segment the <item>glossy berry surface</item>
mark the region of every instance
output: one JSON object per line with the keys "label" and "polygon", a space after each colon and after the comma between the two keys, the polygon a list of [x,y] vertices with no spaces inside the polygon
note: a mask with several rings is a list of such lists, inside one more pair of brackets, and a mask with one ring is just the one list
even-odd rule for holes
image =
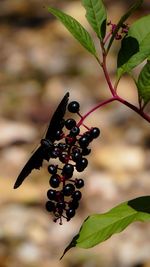
{"label": "glossy berry surface", "polygon": [[87,148],[83,148],[82,151],[82,155],[85,156],[90,154],[91,153],[91,149],[90,149],[86,147]]}
{"label": "glossy berry surface", "polygon": [[79,111],[80,107],[79,103],[77,101],[73,101],[69,103],[68,107],[68,111],[70,111],[72,113],[77,113]]}
{"label": "glossy berry surface", "polygon": [[56,197],[56,191],[52,189],[49,189],[47,192],[47,196],[49,200],[54,200]]}
{"label": "glossy berry surface", "polygon": [[79,202],[77,200],[74,200],[70,201],[68,205],[70,208],[77,209],[79,205]]}
{"label": "glossy berry surface", "polygon": [[68,161],[68,155],[66,153],[62,153],[61,155],[60,153],[59,160],[63,163],[69,162]]}
{"label": "glossy berry surface", "polygon": [[75,190],[75,188],[73,184],[69,183],[70,184],[66,184],[63,189],[63,192],[65,196],[71,196],[72,194]]}
{"label": "glossy berry surface", "polygon": [[71,129],[70,134],[70,136],[77,136],[80,132],[80,131],[79,127],[75,126]]}
{"label": "glossy berry surface", "polygon": [[78,172],[82,172],[87,166],[88,164],[88,160],[86,158],[82,158],[79,162],[78,160],[76,164],[76,169]]}
{"label": "glossy berry surface", "polygon": [[81,161],[82,155],[81,153],[77,151],[78,152],[73,152],[72,155],[72,160],[75,162],[79,161],[80,159]]}
{"label": "glossy berry surface", "polygon": [[99,128],[95,127],[93,127],[90,132],[91,132],[91,134],[93,138],[97,138],[100,134],[100,132]]}
{"label": "glossy berry surface", "polygon": [[59,175],[55,174],[57,175],[52,175],[49,182],[51,186],[51,187],[55,188],[59,187],[60,182],[60,178]]}
{"label": "glossy berry surface", "polygon": [[84,182],[83,179],[77,179],[76,178],[75,183],[76,188],[80,189],[81,188],[84,186]]}
{"label": "glossy berry surface", "polygon": [[66,119],[65,126],[68,130],[70,130],[74,127],[76,126],[76,121],[73,119],[68,119],[67,121]]}
{"label": "glossy berry surface", "polygon": [[54,202],[50,201],[47,201],[45,206],[47,211],[50,212],[54,211],[55,210],[55,206]]}
{"label": "glossy berry surface", "polygon": [[71,208],[70,208],[66,211],[66,215],[69,220],[71,218],[74,217],[75,213],[75,209]]}
{"label": "glossy berry surface", "polygon": [[57,173],[57,169],[58,167],[59,166],[55,165],[52,164],[48,166],[48,172],[51,174],[56,174]]}
{"label": "glossy berry surface", "polygon": [[63,168],[62,174],[67,176],[68,177],[72,177],[74,169],[74,166],[71,164],[65,164]]}
{"label": "glossy berry surface", "polygon": [[86,136],[82,136],[79,140],[78,142],[81,148],[86,148],[89,144],[89,138]]}
{"label": "glossy berry surface", "polygon": [[79,190],[77,190],[73,192],[72,196],[73,200],[78,200],[79,202],[80,198],[81,200],[82,194]]}

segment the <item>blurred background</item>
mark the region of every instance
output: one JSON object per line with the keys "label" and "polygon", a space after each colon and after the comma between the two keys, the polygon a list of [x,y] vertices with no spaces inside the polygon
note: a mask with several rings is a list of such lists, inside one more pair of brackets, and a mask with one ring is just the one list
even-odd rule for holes
{"label": "blurred background", "polygon": [[[110,96],[100,68],[94,58],[80,46],[54,17],[48,13],[44,6],[50,5],[61,9],[78,19],[88,30],[92,34],[98,49],[99,44],[84,17],[85,12],[79,0],[66,0],[62,1],[54,0],[0,0],[0,267],[86,267],[150,267],[150,224],[135,223],[126,229],[123,233],[114,236],[105,242],[89,250],[75,249],[70,250],[63,260],[58,261],[64,249],[79,229],[82,222],[89,214],[105,212],[121,202],[143,195],[148,195],[150,191],[150,139],[148,123],[132,111],[118,103],[110,104],[92,114],[86,121],[87,126],[98,126],[101,130],[101,137],[92,143],[92,152],[89,156],[89,164],[87,170],[79,176],[85,179],[85,186],[83,190],[83,197],[76,216],[68,223],[64,221],[62,226],[53,222],[51,216],[45,211],[46,193],[49,187],[49,179],[46,166],[39,171],[34,171],[18,189],[14,190],[13,185],[20,171],[45,132],[46,126],[56,107],[65,93],[70,91],[70,100],[76,100],[80,102],[82,115],[92,107]],[[133,1],[121,0],[115,1],[105,0],[110,20],[115,23]],[[133,83],[129,76],[124,76],[121,81],[119,87],[119,94],[134,104],[137,104],[137,94]],[[116,42],[111,51],[108,65],[111,78],[115,81],[116,57],[120,42]],[[129,24],[141,16],[148,14],[150,10],[149,0],[145,0],[143,6],[128,20]],[[138,67],[135,72],[140,72]]]}

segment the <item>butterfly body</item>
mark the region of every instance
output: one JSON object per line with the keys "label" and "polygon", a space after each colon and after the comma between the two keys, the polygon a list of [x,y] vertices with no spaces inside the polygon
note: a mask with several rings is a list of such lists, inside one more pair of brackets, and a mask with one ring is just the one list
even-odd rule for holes
{"label": "butterfly body", "polygon": [[17,178],[15,183],[14,188],[18,188],[22,183],[26,177],[30,174],[33,169],[40,169],[43,163],[43,160],[45,160],[49,161],[50,157],[50,153],[52,150],[54,146],[54,143],[56,139],[56,135],[57,131],[61,129],[62,121],[65,114],[69,98],[69,93],[66,93],[62,100],[58,106],[51,119],[48,129],[46,133],[45,138],[41,139],[40,144],[40,145],[33,154],[30,158],[25,165]]}

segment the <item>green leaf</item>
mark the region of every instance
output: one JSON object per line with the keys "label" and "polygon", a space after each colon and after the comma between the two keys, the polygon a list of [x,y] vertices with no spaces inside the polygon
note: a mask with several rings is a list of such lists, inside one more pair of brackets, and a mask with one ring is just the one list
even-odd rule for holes
{"label": "green leaf", "polygon": [[121,18],[117,24],[116,27],[115,31],[114,31],[109,43],[107,49],[107,54],[110,48],[117,33],[123,24],[130,16],[132,14],[142,5],[143,1],[144,0],[139,0],[137,1],[136,2],[136,3],[132,5],[129,9]]}
{"label": "green leaf", "polygon": [[[140,44],[140,45],[138,44],[136,39],[131,37],[131,39],[129,38],[126,44],[127,45],[123,47],[123,44],[122,46],[122,50],[118,55],[118,67],[117,74],[118,72],[118,77],[121,77],[124,73],[129,72],[135,67],[149,57],[150,53],[150,33],[149,33]],[[135,52],[137,48],[138,50],[139,51]],[[133,44],[135,44],[135,47],[133,47]],[[125,62],[122,64],[120,63]],[[127,51],[128,49],[128,53]],[[133,55],[132,53],[133,51]],[[130,56],[131,54],[131,58]]]}
{"label": "green leaf", "polygon": [[146,105],[150,100],[150,60],[148,60],[146,64],[141,71],[139,76],[138,78],[138,82],[137,82],[139,97],[144,100],[144,105]]}
{"label": "green leaf", "polygon": [[149,32],[150,34],[150,15],[146,15],[148,16],[145,16],[139,19],[133,23],[131,27],[130,27],[128,32],[128,36],[132,36],[132,37],[136,38],[139,43],[140,44],[145,37],[146,37]]}
{"label": "green leaf", "polygon": [[98,38],[102,39],[101,40],[104,38],[106,30],[106,25],[107,15],[105,7],[102,0],[82,0],[82,3],[86,10],[86,17],[89,23],[93,29],[97,34]]}
{"label": "green leaf", "polygon": [[84,222],[81,227],[79,232],[73,239],[70,243],[65,250],[63,256],[70,248],[75,247],[86,248],[90,248],[110,238],[113,234],[118,233],[122,231],[130,224],[136,221],[147,222],[145,221],[150,221],[150,196],[143,196],[123,203],[110,210],[109,212],[102,214],[95,214],[88,217]]}
{"label": "green leaf", "polygon": [[129,30],[128,35],[122,40],[121,44],[121,48],[118,54],[117,64],[118,70],[118,77],[120,78],[125,72],[129,72],[135,67],[143,61],[150,56],[150,44],[149,46],[150,40],[150,15],[143,17],[135,22],[136,23],[133,23]]}
{"label": "green leaf", "polygon": [[81,45],[85,48],[97,58],[96,50],[94,44],[90,35],[86,30],[77,20],[63,12],[57,9],[49,7],[48,10],[51,13],[59,19],[72,35],[79,41]]}

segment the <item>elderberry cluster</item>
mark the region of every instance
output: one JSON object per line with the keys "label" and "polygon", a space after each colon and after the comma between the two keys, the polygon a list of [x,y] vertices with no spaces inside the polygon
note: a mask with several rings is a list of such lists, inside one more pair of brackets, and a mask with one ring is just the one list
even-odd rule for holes
{"label": "elderberry cluster", "polygon": [[[46,210],[53,213],[55,217],[54,219],[55,223],[58,219],[60,224],[62,224],[62,218],[66,218],[68,222],[74,216],[79,205],[79,202],[82,196],[80,190],[84,185],[83,179],[77,178],[73,178],[74,169],[78,172],[82,172],[87,167],[88,163],[86,156],[90,154],[91,150],[89,146],[93,139],[97,138],[100,134],[100,130],[96,127],[89,128],[86,126],[78,123],[72,118],[70,118],[66,120],[63,119],[61,123],[61,130],[60,126],[56,134],[56,138],[57,142],[54,143],[54,146],[50,153],[50,158],[59,159],[59,164],[50,164],[48,167],[48,171],[50,174],[50,178],[49,183],[51,187],[47,193],[48,200],[46,204]],[[73,101],[68,104],[68,111],[72,113],[76,113],[82,118],[79,112],[80,106],[78,102]],[[81,125],[85,127],[86,131],[83,133],[80,132]]]}

